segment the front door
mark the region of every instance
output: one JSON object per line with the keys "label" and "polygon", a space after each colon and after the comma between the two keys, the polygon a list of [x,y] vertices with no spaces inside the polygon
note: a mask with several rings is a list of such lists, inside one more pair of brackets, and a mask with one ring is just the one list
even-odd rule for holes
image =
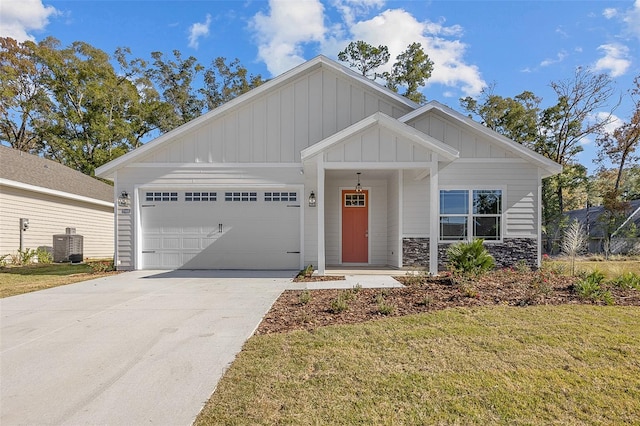
{"label": "front door", "polygon": [[354,190],[342,190],[342,263],[368,263],[368,191],[355,192]]}

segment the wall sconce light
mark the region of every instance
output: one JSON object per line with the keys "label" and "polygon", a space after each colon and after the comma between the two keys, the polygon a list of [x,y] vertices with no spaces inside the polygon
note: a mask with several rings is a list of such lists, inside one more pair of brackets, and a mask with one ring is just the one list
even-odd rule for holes
{"label": "wall sconce light", "polygon": [[311,192],[308,199],[308,203],[309,207],[316,207],[317,203],[316,196],[313,190]]}
{"label": "wall sconce light", "polygon": [[118,198],[118,205],[121,207],[129,207],[130,203],[130,200],[129,195],[127,191],[122,191],[120,196]]}
{"label": "wall sconce light", "polygon": [[361,172],[357,172],[357,184],[355,188],[355,192],[359,192],[358,193],[362,192],[362,187],[360,182],[360,178]]}

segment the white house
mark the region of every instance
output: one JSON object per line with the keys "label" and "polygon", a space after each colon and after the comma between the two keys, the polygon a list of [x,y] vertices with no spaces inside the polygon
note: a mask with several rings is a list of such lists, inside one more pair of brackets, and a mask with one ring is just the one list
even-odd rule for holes
{"label": "white house", "polygon": [[311,263],[322,274],[328,265],[360,265],[426,268],[436,274],[448,244],[481,236],[499,264],[508,265],[522,258],[533,266],[540,263],[540,179],[560,172],[562,167],[435,101],[420,106],[322,55],[303,64],[200,117],[103,166],[96,170],[96,175],[114,180],[116,193],[128,207],[116,209],[116,263],[120,269],[299,269]]}
{"label": "white house", "polygon": [[[35,249],[39,247],[52,248],[54,235],[65,234],[67,228],[74,229],[77,235],[82,235],[83,239],[82,248],[84,257],[99,258],[111,258],[114,254],[114,215],[113,188],[107,184],[56,162],[0,145],[0,255],[15,254],[20,247],[21,236],[23,249]],[[21,219],[28,219],[28,229],[21,232]]]}

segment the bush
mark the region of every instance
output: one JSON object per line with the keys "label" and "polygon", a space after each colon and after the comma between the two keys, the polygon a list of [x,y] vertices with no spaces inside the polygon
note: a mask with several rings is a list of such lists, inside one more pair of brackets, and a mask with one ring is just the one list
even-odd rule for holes
{"label": "bush", "polygon": [[345,292],[341,292],[331,303],[331,312],[335,314],[340,313],[347,310],[348,308],[348,301],[346,297],[345,296]]}
{"label": "bush", "polygon": [[622,289],[633,289],[640,290],[640,275],[630,271],[622,274],[615,278],[612,282],[613,285]]}
{"label": "bush", "polygon": [[300,293],[299,298],[300,304],[305,305],[309,303],[311,299],[311,293],[309,290],[305,290]]}
{"label": "bush", "polygon": [[93,272],[94,273],[101,273],[113,271],[115,270],[115,268],[113,260],[108,260],[110,261],[97,261],[88,263],[88,264],[91,268]]}
{"label": "bush", "polygon": [[603,289],[601,285],[604,278],[604,274],[597,270],[576,281],[574,285],[574,290],[580,298],[603,301],[607,304],[613,304],[613,299],[611,293]]}
{"label": "bush", "polygon": [[48,250],[44,248],[39,248],[36,250],[36,254],[38,261],[38,263],[45,264],[50,264],[53,262],[53,258],[51,252]]}
{"label": "bush", "polygon": [[487,251],[483,245],[483,239],[476,239],[470,242],[462,242],[451,245],[447,250],[448,264],[449,269],[455,273],[460,273],[464,275],[480,275],[485,273],[495,267],[495,260]]}

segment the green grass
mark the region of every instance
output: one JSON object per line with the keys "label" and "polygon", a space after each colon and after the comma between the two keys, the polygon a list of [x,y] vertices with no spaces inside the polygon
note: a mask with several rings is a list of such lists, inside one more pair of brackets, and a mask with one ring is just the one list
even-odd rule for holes
{"label": "green grass", "polygon": [[640,311],[639,307],[616,307],[566,305],[521,308],[499,307],[476,309],[451,309],[428,314],[391,318],[357,325],[326,327],[316,331],[254,336],[247,343],[219,384],[216,391],[197,419],[195,425],[243,425],[248,424],[327,425],[359,424],[366,425],[461,424],[469,425],[640,424]]}
{"label": "green grass", "polygon": [[85,263],[81,264],[66,264],[34,264],[26,266],[16,267],[11,267],[0,269],[0,298],[7,297],[48,288],[74,283],[101,276],[101,274],[94,274],[90,265]]}

